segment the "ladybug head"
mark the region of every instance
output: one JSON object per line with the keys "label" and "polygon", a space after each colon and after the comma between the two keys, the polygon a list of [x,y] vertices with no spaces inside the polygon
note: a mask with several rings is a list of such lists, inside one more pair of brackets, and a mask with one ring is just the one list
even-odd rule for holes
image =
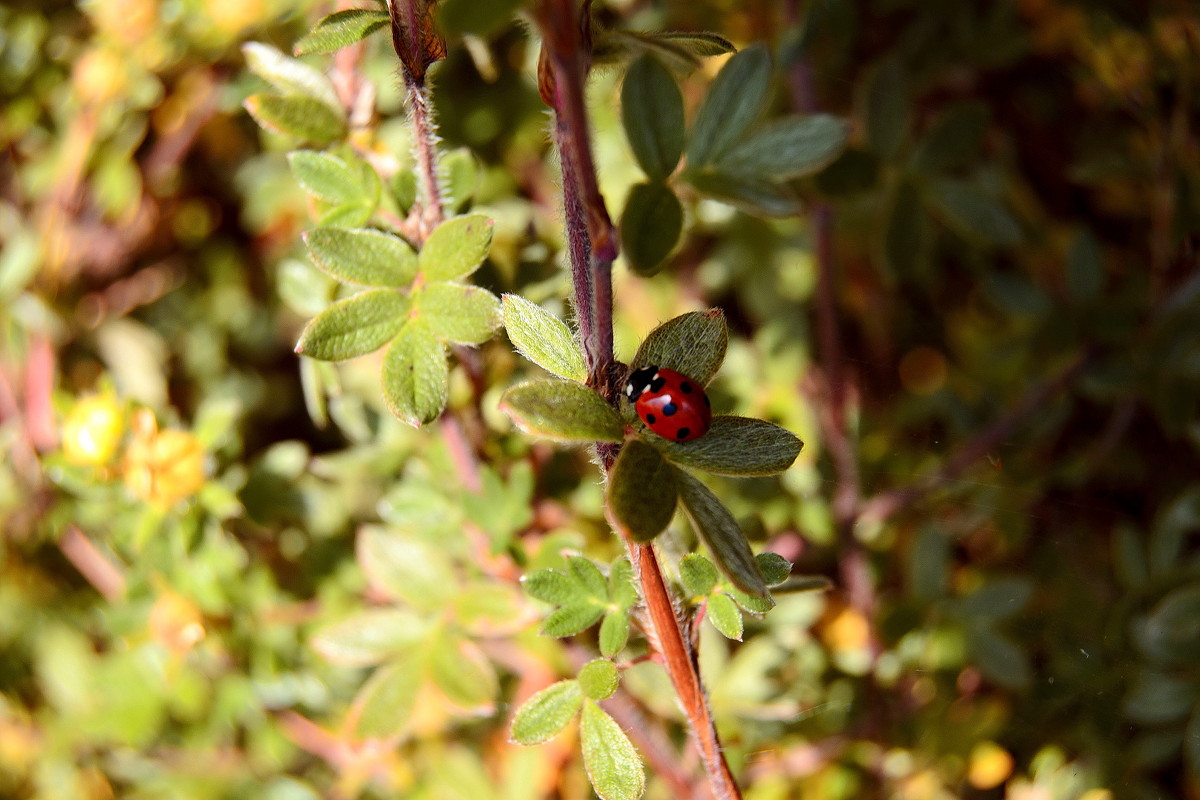
{"label": "ladybug head", "polygon": [[625,395],[631,402],[638,397],[648,388],[658,370],[657,366],[651,365],[635,370],[630,374],[625,387]]}

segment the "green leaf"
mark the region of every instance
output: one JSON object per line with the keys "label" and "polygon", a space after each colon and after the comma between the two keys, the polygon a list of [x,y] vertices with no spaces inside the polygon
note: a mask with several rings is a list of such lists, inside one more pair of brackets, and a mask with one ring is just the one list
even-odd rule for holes
{"label": "green leaf", "polygon": [[459,587],[445,551],[411,534],[376,526],[362,526],[356,541],[357,559],[372,586],[378,588],[394,599],[403,601],[418,609],[439,609],[451,601]]}
{"label": "green leaf", "polygon": [[918,189],[912,179],[902,179],[896,184],[887,207],[887,215],[884,225],[884,255],[891,270],[898,276],[911,277],[915,271],[921,255],[925,216]]}
{"label": "green leaf", "polygon": [[[762,597],[758,597],[752,596],[735,588],[729,593],[742,608],[756,614],[765,614],[775,607],[775,602],[770,596]],[[824,584],[828,584],[827,580]]]}
{"label": "green leaf", "polygon": [[579,585],[583,587],[592,598],[600,603],[606,603],[608,596],[608,585],[605,577],[596,564],[589,559],[581,556],[569,556],[568,561],[568,567],[571,575]]}
{"label": "green leaf", "polygon": [[576,635],[590,627],[604,615],[605,611],[603,606],[593,603],[585,605],[568,605],[557,609],[548,616],[544,622],[541,631],[543,635],[559,638]]}
{"label": "green leaf", "polygon": [[754,179],[775,183],[812,174],[831,163],[844,148],[850,128],[845,120],[825,113],[806,116],[791,116],[771,122],[753,133],[716,160],[715,165],[719,172],[741,179]]}
{"label": "green leaf", "polygon": [[590,782],[597,795],[603,800],[638,800],[646,787],[643,765],[639,755],[618,724],[591,699],[584,701],[581,719],[580,738],[585,768]]}
{"label": "green leaf", "polygon": [[866,113],[866,125],[867,141],[874,152],[884,159],[891,159],[899,149],[905,138],[909,122],[909,106],[905,76],[902,65],[896,60],[885,60],[871,78],[868,90]]}
{"label": "green leaf", "polygon": [[1135,643],[1146,657],[1161,664],[1184,666],[1200,662],[1200,583],[1192,582],[1181,586],[1171,591],[1147,613],[1136,620],[1133,629]]}
{"label": "green leaf", "polygon": [[524,4],[525,0],[488,0],[484,2],[477,0],[444,0],[438,8],[439,28],[446,33],[456,35],[470,34],[485,36],[514,21],[516,11]]}
{"label": "green leaf", "polygon": [[315,317],[306,325],[295,348],[298,354],[326,361],[339,361],[353,358],[373,352],[393,338],[404,325],[409,306],[408,299],[393,289],[375,289],[365,291],[333,304]]}
{"label": "green leaf", "polygon": [[356,228],[366,224],[370,220],[374,213],[376,205],[364,199],[325,207],[318,215],[318,223],[322,226]]}
{"label": "green leaf", "polygon": [[445,176],[444,197],[448,207],[457,213],[466,208],[474,197],[479,181],[480,166],[476,157],[467,148],[458,148],[442,155],[440,165],[442,172]]}
{"label": "green leaf", "polygon": [[798,576],[790,577],[780,584],[771,586],[773,594],[810,592],[817,591],[827,591],[833,588],[833,583],[828,577],[816,575]]}
{"label": "green leaf", "polygon": [[315,634],[311,642],[314,649],[330,662],[342,666],[362,667],[379,663],[390,656],[409,649],[424,636],[427,626],[419,616],[409,609],[393,608],[361,611],[342,621],[324,628]]}
{"label": "green leaf", "polygon": [[590,661],[581,668],[578,674],[577,679],[584,696],[597,701],[610,697],[617,689],[619,682],[617,669],[613,662],[603,658]]}
{"label": "green leaf", "polygon": [[304,189],[319,199],[332,204],[340,204],[368,200],[362,181],[362,174],[340,158],[324,152],[301,150],[289,153],[287,157],[293,175]]}
{"label": "green leaf", "polygon": [[1141,669],[1137,675],[1122,704],[1125,716],[1139,724],[1156,725],[1177,721],[1185,717],[1200,697],[1200,689],[1194,681],[1152,669]]}
{"label": "green leaf", "polygon": [[630,64],[623,82],[621,98],[622,118],[627,138],[634,155],[644,172],[652,179],[665,179],[673,172],[682,155],[685,135],[685,120],[682,94],[673,76],[656,58],[647,54]]}
{"label": "green leaf", "polygon": [[249,97],[244,101],[244,106],[259,125],[270,132],[321,145],[327,144],[342,137],[345,132],[345,123],[343,118],[323,102],[309,97],[257,94]]}
{"label": "green leaf", "polygon": [[615,559],[610,566],[609,577],[609,597],[619,608],[627,609],[633,606],[638,600],[638,594],[633,578],[633,572],[631,564],[627,557],[622,556]]}
{"label": "green leaf", "polygon": [[450,219],[438,226],[431,234],[423,246],[419,255],[419,266],[428,281],[451,281],[463,278],[471,274],[482,264],[490,248],[494,224],[492,220],[481,214],[471,214]]}
{"label": "green leaf", "polygon": [[249,69],[284,95],[297,95],[317,100],[339,115],[343,112],[333,84],[324,73],[302,62],[288,56],[274,47],[256,42],[242,44],[242,51]]}
{"label": "green leaf", "polygon": [[531,745],[545,742],[559,733],[568,725],[580,708],[583,698],[578,682],[574,680],[564,680],[551,685],[530,697],[515,713],[509,732],[511,740],[521,745]]}
{"label": "green leaf", "polygon": [[554,374],[572,381],[582,382],[587,378],[583,356],[577,343],[565,323],[539,306],[517,295],[504,294],[501,301],[503,321],[508,337],[517,351],[527,359]]}
{"label": "green leaf", "polygon": [[671,319],[652,330],[643,342],[630,365],[631,371],[651,365],[672,369],[691,378],[702,385],[707,385],[716,373],[724,359],[728,340],[728,334],[724,314],[719,308],[703,311],[690,312]]}
{"label": "green leaf", "polygon": [[696,57],[708,57],[722,55],[736,52],[736,47],[730,42],[717,34],[706,32],[657,32],[640,34],[642,38],[671,45],[684,51]]}
{"label": "green leaf", "polygon": [[630,630],[629,610],[623,608],[605,615],[599,631],[598,640],[601,654],[607,657],[615,657],[625,646],[628,641]]}
{"label": "green leaf", "polygon": [[1098,296],[1103,286],[1105,276],[1102,252],[1099,243],[1093,233],[1083,228],[1077,235],[1068,255],[1066,266],[1066,286],[1071,299],[1077,302],[1086,302]]}
{"label": "green leaf", "polygon": [[614,464],[609,478],[607,496],[608,504],[619,523],[629,531],[636,542],[649,542],[666,528],[675,514],[677,498],[672,469],[653,447],[634,438],[624,445]]}
{"label": "green leaf", "polygon": [[688,171],[684,176],[696,190],[715,199],[735,206],[751,214],[772,217],[785,217],[797,215],[803,206],[790,188],[766,180],[709,171],[696,172]]}
{"label": "green leaf", "polygon": [[762,552],[755,555],[756,562],[766,584],[772,587],[784,583],[791,576],[792,563],[777,553],[771,552]]}
{"label": "green leaf", "polygon": [[685,555],[680,562],[680,577],[685,588],[692,596],[701,597],[709,595],[716,586],[719,579],[719,575],[713,563],[702,555],[693,553]]}
{"label": "green leaf", "polygon": [[312,30],[297,41],[293,49],[296,55],[319,53],[329,53],[358,42],[389,23],[389,14],[383,11],[368,9],[349,9],[333,13],[320,20]]}
{"label": "green leaf", "polygon": [[939,117],[930,130],[920,141],[913,158],[913,164],[920,171],[926,173],[946,172],[967,167],[978,158],[991,114],[990,108],[984,103],[977,100],[969,100],[954,105]]}
{"label": "green leaf", "polygon": [[949,224],[965,236],[980,242],[1001,246],[1013,246],[1020,243],[1023,237],[1020,226],[1000,200],[973,183],[955,179],[941,179],[933,184],[933,199]]}
{"label": "green leaf", "polygon": [[529,596],[541,601],[558,605],[566,605],[574,603],[581,603],[589,599],[589,595],[578,583],[565,573],[552,569],[542,569],[525,574],[521,579],[524,590]]}
{"label": "green leaf", "polygon": [[445,347],[429,329],[418,321],[412,321],[405,325],[385,354],[382,371],[383,386],[386,403],[393,414],[403,421],[415,427],[434,421],[444,408],[447,400],[449,368],[446,360]]}
{"label": "green leaf", "polygon": [[683,209],[673,190],[664,184],[654,183],[642,183],[632,187],[620,220],[620,230],[623,250],[631,268],[639,275],[648,276],[655,274],[676,246],[682,233],[683,225]]}
{"label": "green leaf", "polygon": [[499,324],[499,301],[489,292],[482,288],[454,283],[435,283],[427,285],[413,297],[415,311],[428,326],[435,336],[459,344],[476,345],[491,339]]}
{"label": "green leaf", "polygon": [[707,601],[706,615],[715,628],[727,638],[738,641],[742,640],[744,625],[742,614],[735,602],[729,595],[719,592],[710,596]]}
{"label": "green leaf", "polygon": [[656,56],[671,70],[682,73],[692,70],[699,66],[701,58],[735,52],[736,48],[731,43],[719,36],[709,33],[663,32],[658,33],[623,30],[597,30],[593,45],[593,57],[596,65],[621,63],[640,54],[650,53]]}
{"label": "green leaf", "polygon": [[304,240],[311,258],[323,270],[337,279],[349,283],[370,286],[400,287],[409,285],[415,275],[416,257],[411,247],[401,238],[381,231],[365,229],[318,228],[304,234]]}
{"label": "green leaf", "polygon": [[718,415],[713,418],[708,432],[705,436],[683,443],[678,443],[655,436],[652,443],[672,462],[716,474],[734,476],[763,476],[776,474],[790,468],[804,444],[789,431],[766,421],[745,417]]}
{"label": "green leaf", "polygon": [[430,642],[429,657],[430,674],[449,700],[457,705],[467,709],[481,709],[490,708],[498,692],[498,680],[494,668],[477,645],[460,634],[444,630]]}
{"label": "green leaf", "polygon": [[624,426],[617,412],[594,391],[578,383],[548,380],[525,383],[508,389],[500,399],[500,407],[518,427],[530,434],[555,440],[584,442],[603,441],[620,442],[624,437]]}
{"label": "green leaf", "polygon": [[412,170],[402,169],[394,174],[389,182],[389,188],[402,215],[407,215],[410,210],[415,203],[418,195],[418,185],[416,175]]}
{"label": "green leaf", "polygon": [[1006,577],[991,580],[962,599],[957,606],[959,613],[969,620],[990,619],[1001,619],[1013,616],[1023,610],[1032,598],[1034,591],[1033,581],[1025,577]]}
{"label": "green leaf", "polygon": [[748,543],[730,512],[711,491],[696,479],[682,470],[675,469],[676,483],[686,511],[697,533],[707,546],[718,568],[739,589],[756,597],[768,597],[768,591]]}
{"label": "green leaf", "polygon": [[985,677],[1006,688],[1017,690],[1027,687],[1032,679],[1032,670],[1027,656],[1020,646],[1004,635],[986,625],[974,625],[967,630],[967,649]]}
{"label": "green leaf", "polygon": [[917,534],[909,555],[909,578],[910,590],[917,599],[928,602],[934,601],[946,595],[949,583],[950,571],[951,543],[948,536],[936,525],[927,524]]}
{"label": "green leaf", "polygon": [[698,111],[692,127],[687,153],[689,168],[698,169],[713,162],[732,147],[758,118],[766,104],[771,77],[770,55],[765,47],[757,45],[743,50],[728,60],[715,79]]}
{"label": "green leaf", "polygon": [[377,670],[360,690],[353,703],[351,718],[356,720],[353,733],[360,738],[390,738],[399,736],[407,731],[416,702],[417,696],[422,687],[421,672],[421,659],[411,656],[393,661]]}

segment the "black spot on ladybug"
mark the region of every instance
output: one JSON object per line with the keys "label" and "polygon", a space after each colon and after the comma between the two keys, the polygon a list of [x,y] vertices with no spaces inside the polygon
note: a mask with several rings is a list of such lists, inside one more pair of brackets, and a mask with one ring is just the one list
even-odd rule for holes
{"label": "black spot on ladybug", "polygon": [[683,393],[688,394],[692,393],[692,387],[690,383],[685,381],[680,384],[680,388]]}
{"label": "black spot on ladybug", "polygon": [[664,416],[668,417],[672,416],[676,413],[678,409],[676,405],[672,402],[668,402],[660,408]]}
{"label": "black spot on ladybug", "polygon": [[650,392],[657,393],[662,390],[666,383],[666,379],[661,377],[656,374],[654,378],[649,382]]}
{"label": "black spot on ladybug", "polygon": [[676,434],[676,438],[680,440],[686,439],[690,433],[690,428],[684,427],[678,430]]}
{"label": "black spot on ladybug", "polygon": [[656,417],[652,414],[647,414],[645,420],[649,425],[653,425],[656,421]]}
{"label": "black spot on ladybug", "polygon": [[704,396],[704,402],[706,406],[706,407],[710,407],[711,405],[709,398],[706,396]]}

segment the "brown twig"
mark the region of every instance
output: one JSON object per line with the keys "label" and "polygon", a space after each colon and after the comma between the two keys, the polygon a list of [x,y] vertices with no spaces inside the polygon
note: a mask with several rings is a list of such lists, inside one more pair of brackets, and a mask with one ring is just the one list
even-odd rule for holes
{"label": "brown twig", "polygon": [[126,590],[126,579],[120,567],[112,560],[103,554],[87,536],[77,527],[73,525],[67,528],[59,540],[58,547],[65,557],[104,598],[111,602],[116,602],[124,597]]}

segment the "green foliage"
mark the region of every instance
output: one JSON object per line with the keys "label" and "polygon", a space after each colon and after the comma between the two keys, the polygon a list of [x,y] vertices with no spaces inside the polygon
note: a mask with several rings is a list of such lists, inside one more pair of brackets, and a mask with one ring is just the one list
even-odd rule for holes
{"label": "green foliage", "polygon": [[771,77],[771,61],[769,52],[764,47],[756,46],[741,50],[731,58],[718,74],[697,112],[691,128],[687,149],[688,169],[699,170],[713,164],[739,141],[744,133],[757,121],[765,108]]}
{"label": "green foliage", "polygon": [[296,55],[319,53],[329,53],[358,42],[389,23],[388,12],[371,9],[346,9],[329,15],[320,20],[314,28],[295,43],[294,50]]}
{"label": "green foliage", "polygon": [[580,669],[577,679],[584,696],[593,700],[604,700],[611,696],[616,691],[619,681],[617,669],[613,662],[606,659],[596,659],[587,663]]}
{"label": "green foliage", "polygon": [[643,183],[632,186],[622,214],[621,223],[622,246],[627,260],[634,271],[643,276],[654,275],[678,243],[683,229],[683,210],[679,200],[670,188],[661,183]]}
{"label": "green foliage", "polygon": [[638,440],[631,440],[622,448],[609,477],[607,500],[614,516],[636,541],[648,542],[666,529],[674,515],[677,499],[674,471],[653,447]]}
{"label": "green foliage", "polygon": [[642,343],[630,364],[630,369],[634,370],[650,365],[671,369],[689,377],[705,386],[716,373],[725,357],[728,335],[723,312],[717,309],[705,311],[690,312],[670,320],[655,328]]}
{"label": "green foliage", "polygon": [[586,379],[586,371],[582,354],[574,338],[564,323],[537,305],[517,295],[507,294],[502,297],[502,315],[505,329],[514,347],[521,355],[555,375],[580,383]]}
{"label": "green foliage", "polygon": [[583,702],[580,730],[580,739],[585,767],[592,786],[601,800],[635,800],[641,796],[645,788],[645,777],[641,759],[620,726],[590,698]]}
{"label": "green foliage", "polygon": [[401,287],[408,285],[416,274],[417,258],[411,247],[401,238],[384,232],[370,229],[330,228],[317,228],[303,237],[310,256],[316,265],[333,277],[344,282],[366,286]]}
{"label": "green foliage", "polygon": [[718,415],[713,417],[710,429],[705,436],[689,442],[679,443],[658,437],[648,440],[673,463],[720,475],[739,476],[763,476],[777,474],[791,466],[803,447],[803,443],[789,431],[766,421],[741,417]]}
{"label": "green foliage", "polygon": [[542,380],[518,385],[507,390],[501,400],[501,408],[523,431],[539,437],[568,442],[621,441],[624,435],[624,426],[617,412],[592,390],[578,383],[562,381]]}
{"label": "green foliage", "polygon": [[260,94],[246,98],[244,105],[256,122],[268,131],[304,142],[316,144],[328,144],[341,137],[345,132],[345,121],[339,114],[322,101],[309,97]]}
{"label": "green foliage", "polygon": [[583,702],[583,693],[577,680],[563,680],[543,689],[528,699],[515,713],[510,729],[510,735],[513,741],[525,745],[539,744],[555,736],[575,717]]}
{"label": "green foliage", "polygon": [[685,137],[685,121],[682,95],[671,73],[650,55],[644,55],[629,66],[624,77],[621,96],[622,116],[626,135],[635,158],[650,179],[663,180],[673,173],[682,155]]}

